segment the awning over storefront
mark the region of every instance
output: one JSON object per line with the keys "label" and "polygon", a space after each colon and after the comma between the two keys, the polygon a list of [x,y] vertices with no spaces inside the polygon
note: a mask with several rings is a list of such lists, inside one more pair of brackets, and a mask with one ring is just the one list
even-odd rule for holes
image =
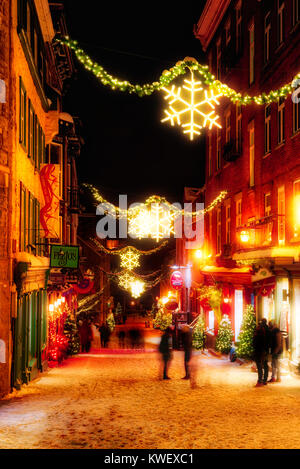
{"label": "awning over storefront", "polygon": [[239,285],[244,285],[251,286],[251,277],[252,275],[249,267],[233,268],[220,267],[212,266],[207,266],[202,269],[201,273],[202,273],[205,279],[205,283],[209,285],[213,284],[217,281],[220,282],[229,283]]}

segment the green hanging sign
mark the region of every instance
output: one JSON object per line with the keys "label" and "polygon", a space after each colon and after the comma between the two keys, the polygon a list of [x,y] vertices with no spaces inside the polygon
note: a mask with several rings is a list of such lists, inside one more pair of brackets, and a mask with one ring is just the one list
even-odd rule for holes
{"label": "green hanging sign", "polygon": [[78,269],[79,265],[79,246],[63,246],[53,245],[52,247],[51,245],[50,267],[55,268]]}

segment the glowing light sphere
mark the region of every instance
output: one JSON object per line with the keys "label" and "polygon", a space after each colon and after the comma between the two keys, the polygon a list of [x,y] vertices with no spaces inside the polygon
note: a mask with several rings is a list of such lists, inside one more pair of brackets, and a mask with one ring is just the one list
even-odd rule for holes
{"label": "glowing light sphere", "polygon": [[131,283],[131,293],[133,298],[139,298],[141,295],[145,290],[145,286],[144,282],[140,281],[141,280],[137,280]]}
{"label": "glowing light sphere", "polygon": [[248,243],[250,238],[250,235],[248,231],[242,231],[240,235],[241,242],[246,243]]}
{"label": "glowing light sphere", "polygon": [[123,251],[120,255],[121,261],[121,267],[130,271],[137,267],[139,267],[140,263],[139,261],[140,257],[140,254],[130,248],[128,248]]}
{"label": "glowing light sphere", "polygon": [[213,126],[220,128],[219,117],[215,112],[215,106],[220,104],[218,100],[222,95],[221,93],[215,95],[213,89],[207,90],[203,89],[202,85],[202,81],[195,81],[193,72],[192,71],[190,80],[184,80],[185,86],[177,88],[173,85],[170,89],[163,87],[162,89],[166,94],[165,98],[169,103],[168,109],[164,111],[167,116],[160,122],[170,122],[173,127],[176,124],[184,129],[183,132],[190,135],[190,140],[193,140],[195,135],[199,136],[203,128],[207,127],[211,130]]}

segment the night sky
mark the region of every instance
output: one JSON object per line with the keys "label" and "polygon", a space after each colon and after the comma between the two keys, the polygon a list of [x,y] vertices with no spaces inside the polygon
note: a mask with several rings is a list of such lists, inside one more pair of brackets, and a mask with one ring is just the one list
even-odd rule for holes
{"label": "night sky", "polygon": [[[105,197],[116,203],[120,194],[129,194],[129,202],[143,202],[147,196],[155,194],[167,197],[170,202],[182,201],[184,186],[199,187],[204,184],[204,137],[192,142],[179,129],[160,122],[163,115],[163,94],[158,92],[143,98],[122,93],[103,86],[95,77],[85,70],[74,58],[77,72],[65,97],[64,110],[82,119],[82,136],[85,142],[78,164],[79,183],[88,182],[97,186]],[[80,1],[64,0],[69,36],[78,40],[83,49],[114,76],[136,83],[152,82],[158,79],[164,69],[172,67],[178,60],[190,55],[204,62],[200,41],[194,37],[193,28],[200,16],[204,1],[178,3],[168,2],[106,2],[91,0]]]}

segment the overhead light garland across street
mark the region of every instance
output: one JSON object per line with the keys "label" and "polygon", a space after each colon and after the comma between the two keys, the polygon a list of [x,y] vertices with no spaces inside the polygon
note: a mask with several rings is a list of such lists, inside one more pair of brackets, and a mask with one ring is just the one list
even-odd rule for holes
{"label": "overhead light garland across street", "polygon": [[[111,75],[100,65],[94,61],[79,47],[78,42],[66,37],[57,36],[54,40],[54,44],[63,44],[73,50],[77,58],[87,70],[95,75],[102,85],[107,86],[114,90],[136,94],[141,97],[150,95],[157,91],[162,91],[167,94],[166,98],[169,102],[169,109],[165,111],[166,117],[161,121],[169,122],[173,125],[177,124],[183,128],[185,133],[190,135],[192,141],[195,135],[200,135],[202,128],[219,127],[218,117],[215,111],[215,105],[219,104],[218,98],[227,97],[234,103],[245,105],[253,104],[266,105],[277,101],[281,98],[287,98],[299,85],[300,73],[290,82],[275,90],[255,96],[243,95],[216,79],[207,65],[201,65],[196,59],[188,57],[178,62],[168,70],[164,70],[158,80],[148,84],[132,84],[128,81],[119,79]],[[181,88],[176,89],[174,85],[168,88],[171,83],[180,76],[186,74],[188,69],[191,74],[190,80],[186,80],[183,89],[191,94],[187,100],[181,93]],[[199,74],[199,80],[194,80],[194,73]],[[200,98],[196,100],[196,94],[201,92]],[[208,88],[202,89],[202,85]],[[181,120],[184,115],[184,121]]]}

